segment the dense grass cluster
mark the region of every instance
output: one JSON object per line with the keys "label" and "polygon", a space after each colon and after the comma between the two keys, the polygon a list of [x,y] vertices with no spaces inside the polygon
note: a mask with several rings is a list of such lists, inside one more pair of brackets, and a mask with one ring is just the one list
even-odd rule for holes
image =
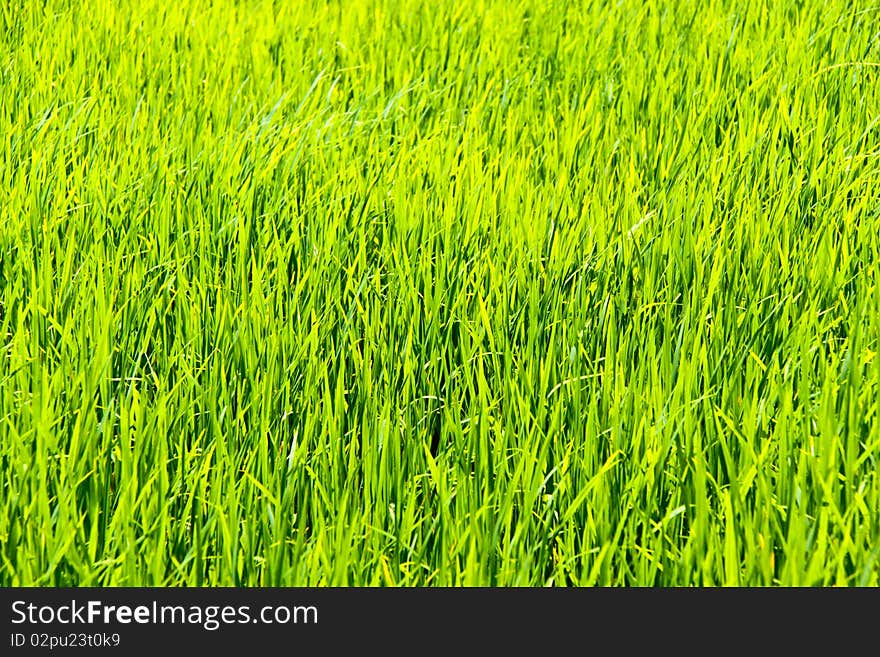
{"label": "dense grass cluster", "polygon": [[304,1],[21,0],[0,5],[0,580],[5,585],[694,585],[878,585],[880,577],[880,10],[876,2],[725,1],[391,0]]}

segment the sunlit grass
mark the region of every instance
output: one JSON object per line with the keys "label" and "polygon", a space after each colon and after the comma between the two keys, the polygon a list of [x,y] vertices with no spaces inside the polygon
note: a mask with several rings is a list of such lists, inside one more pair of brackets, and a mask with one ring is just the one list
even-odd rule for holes
{"label": "sunlit grass", "polygon": [[0,585],[874,585],[880,583],[880,9],[875,2],[445,0],[21,2],[0,6]]}

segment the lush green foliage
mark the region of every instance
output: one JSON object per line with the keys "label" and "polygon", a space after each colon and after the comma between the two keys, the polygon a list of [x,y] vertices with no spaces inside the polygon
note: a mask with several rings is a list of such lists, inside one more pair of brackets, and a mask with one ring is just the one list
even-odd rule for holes
{"label": "lush green foliage", "polygon": [[878,584],[880,573],[880,129],[880,7],[874,2],[727,1],[383,0],[308,1],[22,0],[1,3],[0,63],[0,583],[8,585],[573,584]]}

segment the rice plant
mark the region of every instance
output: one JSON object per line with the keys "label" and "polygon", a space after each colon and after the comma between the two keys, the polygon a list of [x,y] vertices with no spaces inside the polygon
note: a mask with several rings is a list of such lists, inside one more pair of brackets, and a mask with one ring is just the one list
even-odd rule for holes
{"label": "rice plant", "polygon": [[549,586],[879,585],[880,576],[880,5],[872,1],[674,0],[4,0],[0,11],[0,586],[232,585]]}

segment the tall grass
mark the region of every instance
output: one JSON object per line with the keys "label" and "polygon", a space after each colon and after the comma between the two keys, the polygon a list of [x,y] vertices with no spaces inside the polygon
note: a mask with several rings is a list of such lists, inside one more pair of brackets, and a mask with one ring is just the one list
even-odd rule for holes
{"label": "tall grass", "polygon": [[880,578],[880,9],[876,2],[721,1],[399,0],[304,1],[21,0],[0,7],[0,585],[878,585]]}

